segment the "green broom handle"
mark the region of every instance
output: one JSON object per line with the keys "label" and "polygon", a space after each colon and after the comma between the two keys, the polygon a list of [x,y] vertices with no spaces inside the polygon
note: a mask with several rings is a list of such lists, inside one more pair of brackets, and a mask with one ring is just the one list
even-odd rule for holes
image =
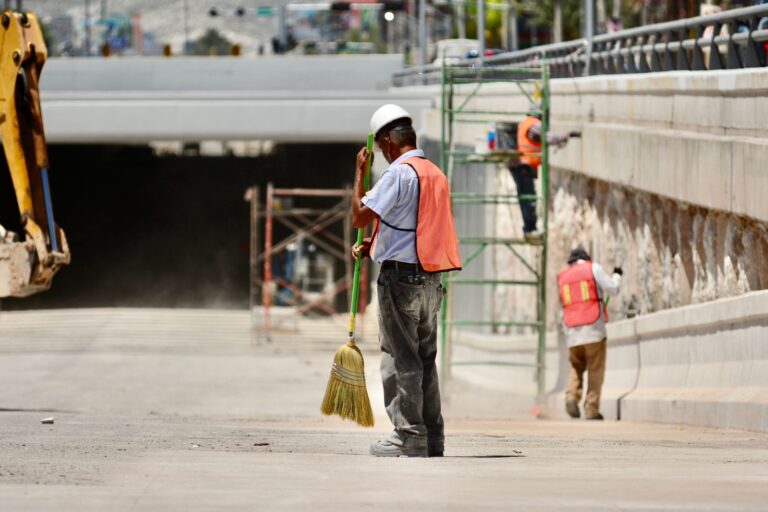
{"label": "green broom handle", "polygon": [[[359,288],[359,280],[361,265],[363,258],[361,254],[355,261],[354,273],[353,278],[352,299],[350,313],[349,336],[350,340],[354,340],[355,319],[358,308]],[[369,180],[372,163],[374,137],[373,133],[369,133],[367,139],[367,146],[368,153],[367,168],[364,177],[364,191],[368,191]],[[364,237],[364,228],[359,228],[357,234],[357,246],[362,245]]]}

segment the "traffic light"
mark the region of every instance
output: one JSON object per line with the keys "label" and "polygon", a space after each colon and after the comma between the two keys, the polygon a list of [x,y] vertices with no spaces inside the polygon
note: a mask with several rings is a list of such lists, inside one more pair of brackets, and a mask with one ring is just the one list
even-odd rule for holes
{"label": "traffic light", "polygon": [[236,16],[241,17],[245,16],[246,12],[246,10],[245,8],[241,6],[242,7],[238,7],[235,12]]}
{"label": "traffic light", "polygon": [[211,17],[217,17],[219,14],[219,12],[217,8],[215,7],[211,7],[208,12],[208,15]]}

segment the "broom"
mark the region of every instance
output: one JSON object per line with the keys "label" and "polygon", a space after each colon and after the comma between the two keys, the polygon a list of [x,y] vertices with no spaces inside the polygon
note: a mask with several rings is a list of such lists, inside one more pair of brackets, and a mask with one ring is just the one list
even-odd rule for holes
{"label": "broom", "polygon": [[[369,427],[374,425],[374,419],[365,383],[364,364],[362,353],[355,343],[354,333],[355,329],[355,318],[358,306],[360,268],[363,258],[361,254],[355,262],[350,313],[349,335],[347,343],[343,345],[337,350],[321,408],[321,412],[326,415],[337,415],[343,418],[352,420],[363,426]],[[373,133],[368,133],[367,146],[369,154],[366,173],[364,177],[364,190],[368,189],[369,176],[371,168],[373,147]],[[357,234],[357,246],[363,245],[364,229],[360,228]]]}

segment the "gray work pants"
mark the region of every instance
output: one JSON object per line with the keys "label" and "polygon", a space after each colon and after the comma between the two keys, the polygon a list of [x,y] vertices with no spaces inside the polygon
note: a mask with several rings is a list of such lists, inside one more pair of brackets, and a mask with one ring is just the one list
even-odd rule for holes
{"label": "gray work pants", "polygon": [[[382,270],[377,281],[378,285],[380,341],[382,353],[381,368],[385,407],[398,435],[403,439],[409,436],[426,436],[431,450],[442,451],[444,443],[444,425],[442,416],[436,359],[437,351],[437,314],[442,304],[443,289],[440,283],[440,274],[391,270]],[[423,276],[422,284],[408,283],[408,276]]]}

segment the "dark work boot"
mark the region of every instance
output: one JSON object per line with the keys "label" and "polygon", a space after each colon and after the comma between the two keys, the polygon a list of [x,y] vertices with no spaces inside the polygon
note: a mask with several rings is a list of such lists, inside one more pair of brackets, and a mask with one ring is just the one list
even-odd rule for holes
{"label": "dark work boot", "polygon": [[428,443],[428,457],[443,457],[444,453],[444,448],[443,444],[432,443]]}
{"label": "dark work boot", "polygon": [[566,410],[570,417],[575,418],[580,418],[580,410],[578,404],[575,400],[566,400],[565,405]]}
{"label": "dark work boot", "polygon": [[598,412],[594,413],[586,414],[585,419],[590,420],[596,420],[600,421],[604,420],[604,418],[602,414]]}

